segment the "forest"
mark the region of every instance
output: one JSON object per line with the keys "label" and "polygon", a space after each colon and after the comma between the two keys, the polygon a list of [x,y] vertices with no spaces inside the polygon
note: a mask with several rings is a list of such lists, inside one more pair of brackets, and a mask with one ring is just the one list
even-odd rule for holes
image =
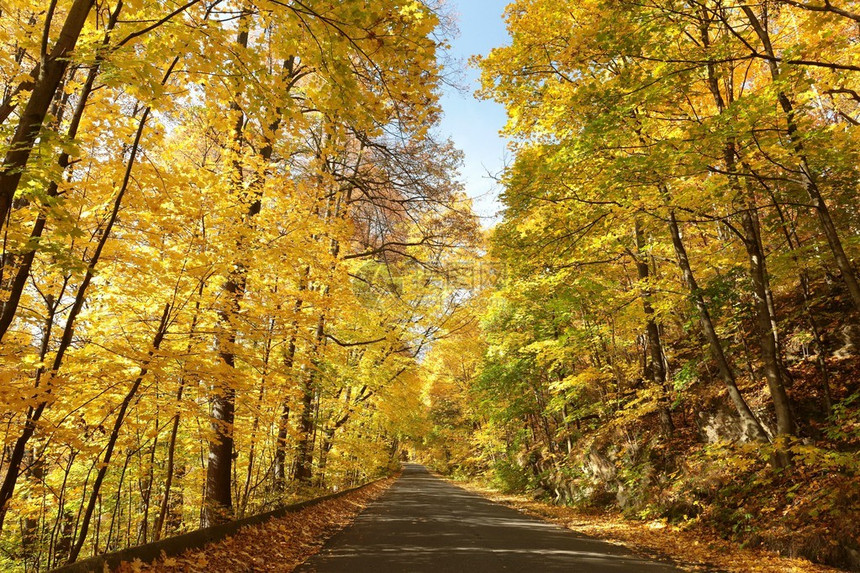
{"label": "forest", "polygon": [[632,520],[655,519],[840,568],[860,570],[860,192],[860,3],[855,0],[514,0],[504,12],[510,42],[468,62],[481,73],[480,98],[504,105],[511,159],[499,177],[503,210],[497,223],[482,227],[460,175],[463,154],[439,129],[442,87],[453,81],[447,42],[456,32],[456,11],[444,0],[8,0],[0,9],[0,570],[37,572],[348,488],[397,471],[401,459],[417,459],[445,475],[592,511],[619,511]]}

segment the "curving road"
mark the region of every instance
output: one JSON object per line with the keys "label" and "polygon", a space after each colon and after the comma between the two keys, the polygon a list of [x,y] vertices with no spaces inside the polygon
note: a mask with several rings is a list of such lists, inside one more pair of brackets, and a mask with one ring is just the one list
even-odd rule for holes
{"label": "curving road", "polygon": [[676,573],[680,570],[665,564],[639,558],[624,549],[599,540],[582,536],[552,524],[523,515],[514,509],[493,503],[480,496],[466,491],[430,474],[422,465],[406,464],[402,475],[388,491],[362,513],[353,525],[333,537],[320,553],[295,570],[304,573],[389,573],[454,572],[477,573],[505,571],[536,572]]}

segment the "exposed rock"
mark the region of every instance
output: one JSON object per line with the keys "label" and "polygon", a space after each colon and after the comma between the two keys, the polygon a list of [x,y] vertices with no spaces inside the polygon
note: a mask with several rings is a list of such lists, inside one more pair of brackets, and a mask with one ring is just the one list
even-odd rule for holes
{"label": "exposed rock", "polygon": [[843,326],[840,332],[843,339],[843,346],[834,352],[834,357],[839,358],[847,358],[854,355],[860,354],[860,329],[860,325],[850,323]]}
{"label": "exposed rock", "polygon": [[753,435],[750,428],[744,428],[738,416],[722,408],[714,412],[704,411],[698,412],[697,419],[697,424],[703,441],[710,443],[725,441],[746,441]]}
{"label": "exposed rock", "polygon": [[609,482],[614,479],[616,472],[615,464],[610,461],[607,457],[592,449],[586,457],[583,464],[583,468],[586,473],[605,482]]}

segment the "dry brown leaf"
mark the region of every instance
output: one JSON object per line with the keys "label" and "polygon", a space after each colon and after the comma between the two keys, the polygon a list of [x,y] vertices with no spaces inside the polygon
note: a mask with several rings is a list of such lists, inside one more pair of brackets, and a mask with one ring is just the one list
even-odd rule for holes
{"label": "dry brown leaf", "polygon": [[351,523],[364,508],[383,493],[396,478],[379,481],[339,498],[327,500],[260,525],[243,528],[235,535],[197,550],[188,551],[176,557],[168,558],[163,557],[150,564],[143,564],[138,561],[124,564],[119,568],[118,573],[191,573],[213,571],[228,571],[235,573],[289,572],[321,549],[326,539]]}
{"label": "dry brown leaf", "polygon": [[592,513],[565,506],[559,506],[522,496],[504,494],[472,484],[457,483],[462,487],[479,494],[493,501],[513,507],[529,515],[548,520],[577,532],[623,545],[640,554],[659,558],[668,557],[684,568],[690,570],[709,570],[715,568],[733,573],[838,573],[838,569],[811,563],[804,559],[783,557],[773,552],[762,549],[747,549],[703,531],[686,530],[659,520],[647,521],[630,520],[617,513]]}

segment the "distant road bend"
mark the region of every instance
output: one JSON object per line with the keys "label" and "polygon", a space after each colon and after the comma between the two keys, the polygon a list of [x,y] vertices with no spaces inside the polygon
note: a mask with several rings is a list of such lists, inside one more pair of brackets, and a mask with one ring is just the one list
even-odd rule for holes
{"label": "distant road bend", "polygon": [[582,536],[552,524],[523,515],[514,509],[493,503],[430,474],[423,466],[407,463],[402,475],[388,491],[362,513],[353,525],[333,537],[319,553],[296,570],[303,573],[433,573],[454,572],[479,573],[503,571],[520,572],[561,572],[665,573],[681,571],[665,564],[639,558],[624,549],[602,541]]}

